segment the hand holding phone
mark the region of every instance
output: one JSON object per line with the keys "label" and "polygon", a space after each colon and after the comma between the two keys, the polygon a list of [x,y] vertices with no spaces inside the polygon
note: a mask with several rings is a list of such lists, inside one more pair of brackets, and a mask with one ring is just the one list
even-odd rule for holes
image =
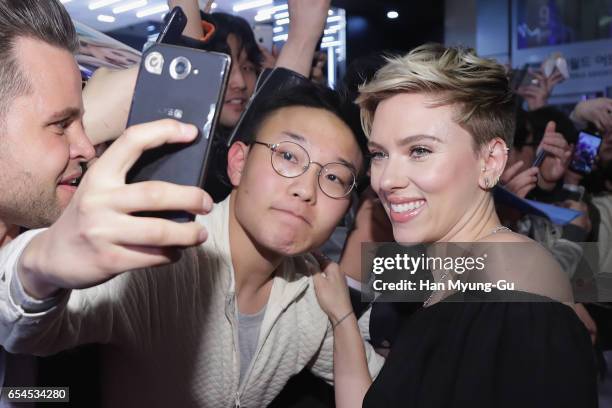
{"label": "hand holding phone", "polygon": [[[156,44],[148,49],[143,56],[128,121],[128,126],[165,118],[172,118],[198,127],[199,135],[192,143],[185,145],[164,145],[146,152],[136,163],[128,174],[127,179],[130,183],[148,180],[158,180],[183,185],[202,187],[211,140],[222,105],[223,98],[229,74],[230,57],[224,54],[162,44]],[[147,214],[184,222],[193,220],[193,214],[181,212]]]}

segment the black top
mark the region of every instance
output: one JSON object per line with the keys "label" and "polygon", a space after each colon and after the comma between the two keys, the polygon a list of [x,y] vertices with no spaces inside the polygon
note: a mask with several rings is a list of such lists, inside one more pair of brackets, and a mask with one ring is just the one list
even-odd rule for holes
{"label": "black top", "polygon": [[448,407],[493,408],[558,407],[585,408],[597,406],[596,370],[593,351],[588,333],[576,314],[566,305],[551,301],[547,302],[465,303],[439,303],[420,310],[404,320],[384,367],[366,394],[363,406],[375,408],[393,407],[426,408]]}

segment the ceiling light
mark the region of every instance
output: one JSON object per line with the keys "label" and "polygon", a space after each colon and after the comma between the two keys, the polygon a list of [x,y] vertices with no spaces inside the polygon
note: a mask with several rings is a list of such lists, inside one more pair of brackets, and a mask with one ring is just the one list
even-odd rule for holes
{"label": "ceiling light", "polygon": [[97,18],[97,20],[101,22],[112,23],[116,21],[116,19],[114,16],[104,15],[98,15]]}
{"label": "ceiling light", "polygon": [[280,19],[287,18],[289,17],[289,12],[282,12],[274,15],[275,20],[276,19]]}
{"label": "ceiling light", "polygon": [[399,13],[396,11],[389,11],[387,14],[387,18],[392,19],[397,19],[399,17]]}
{"label": "ceiling light", "polygon": [[129,11],[143,6],[147,5],[147,0],[138,0],[140,1],[136,1],[119,6],[116,7],[112,10],[114,14],[117,14]]}
{"label": "ceiling light", "polygon": [[256,0],[252,1],[244,2],[234,5],[233,7],[233,12],[238,12],[246,10],[273,4],[273,0]]}
{"label": "ceiling light", "polygon": [[112,4],[116,3],[121,0],[99,0],[91,3],[88,5],[89,10],[95,10]]}
{"label": "ceiling light", "polygon": [[276,24],[279,25],[285,25],[290,23],[290,19],[288,18],[284,18],[286,19],[282,19],[276,20]]}
{"label": "ceiling light", "polygon": [[169,9],[168,5],[164,4],[158,6],[152,7],[138,11],[136,14],[137,17],[140,18],[151,15],[160,13],[167,12]]}

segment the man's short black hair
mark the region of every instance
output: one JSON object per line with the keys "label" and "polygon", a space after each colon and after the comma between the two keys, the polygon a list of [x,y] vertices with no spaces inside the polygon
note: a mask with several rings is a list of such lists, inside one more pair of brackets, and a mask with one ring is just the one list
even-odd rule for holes
{"label": "man's short black hair", "polygon": [[[240,141],[248,145],[252,143],[266,120],[273,114],[281,109],[291,107],[308,107],[326,110],[340,119],[351,131],[355,139],[355,143],[363,150],[356,137],[355,130],[347,119],[345,112],[347,105],[340,95],[327,87],[307,81],[299,85],[282,87],[276,92],[269,93],[263,98],[256,98],[249,108],[248,120],[240,124],[233,142]],[[215,158],[210,161],[209,173],[210,177],[214,177],[216,181],[209,184],[219,191],[225,185],[223,193],[215,192],[217,202],[229,194],[231,187],[227,174],[227,157],[228,147],[221,138],[216,138],[213,142],[213,147],[211,153]],[[363,173],[363,165],[360,173]]]}

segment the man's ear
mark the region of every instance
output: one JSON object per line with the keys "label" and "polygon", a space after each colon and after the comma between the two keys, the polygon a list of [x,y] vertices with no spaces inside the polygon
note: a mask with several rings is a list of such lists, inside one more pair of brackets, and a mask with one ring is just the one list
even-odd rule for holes
{"label": "man's ear", "polygon": [[228,152],[228,160],[227,171],[229,179],[233,187],[237,187],[240,183],[242,172],[246,164],[247,159],[249,150],[249,146],[242,142],[238,141],[232,144]]}

